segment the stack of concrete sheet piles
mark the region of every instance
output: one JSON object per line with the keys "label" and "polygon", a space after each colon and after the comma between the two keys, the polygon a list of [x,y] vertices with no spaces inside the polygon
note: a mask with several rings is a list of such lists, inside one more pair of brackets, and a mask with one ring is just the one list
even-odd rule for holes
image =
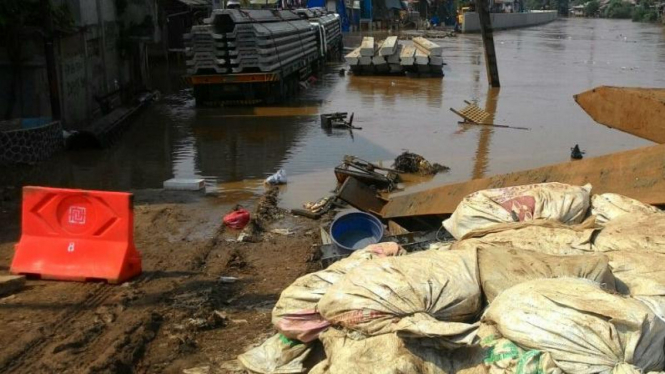
{"label": "stack of concrete sheet piles", "polygon": [[314,25],[320,25],[323,30],[324,42],[322,46],[324,52],[324,50],[328,52],[340,43],[342,38],[341,21],[338,14],[328,13],[324,8],[309,8],[307,9],[297,9],[293,11],[301,17],[301,18],[309,20],[310,23]]}
{"label": "stack of concrete sheet piles", "polygon": [[345,56],[345,60],[350,66],[353,72],[359,74],[403,74],[407,72],[422,74],[443,76],[442,68],[444,64],[442,56],[442,47],[422,37],[414,38],[412,43],[399,43],[397,37],[391,36],[375,44],[373,37],[365,37],[360,46]]}
{"label": "stack of concrete sheet piles", "polygon": [[[318,57],[318,50],[315,32],[310,23],[291,11],[250,10],[226,9],[224,10],[215,10],[209,20],[208,30],[218,47],[220,55],[224,56],[223,67],[226,73],[265,72],[272,72],[298,63],[307,62]],[[190,43],[193,55],[203,51],[197,44]]]}
{"label": "stack of concrete sheet piles", "polygon": [[339,15],[335,14],[327,14],[312,20],[312,22],[316,22],[323,26],[323,28],[325,31],[326,49],[330,49],[335,43],[339,43],[342,37],[341,24],[340,20]]}
{"label": "stack of concrete sheet piles", "polygon": [[188,74],[196,74],[205,72],[222,74],[229,71],[227,66],[228,58],[228,54],[225,43],[222,35],[214,33],[210,25],[199,25],[193,26],[190,33],[184,34],[184,38],[186,45],[186,61]]}
{"label": "stack of concrete sheet piles", "polygon": [[[416,58],[419,71],[422,72],[438,73],[442,74],[442,68],[444,64],[443,57],[442,59],[443,48],[427,39],[422,37],[417,37],[412,40],[417,50],[416,53],[417,57]],[[427,61],[425,64],[425,58],[423,56],[427,56]],[[420,57],[420,62],[418,62],[418,57]]]}

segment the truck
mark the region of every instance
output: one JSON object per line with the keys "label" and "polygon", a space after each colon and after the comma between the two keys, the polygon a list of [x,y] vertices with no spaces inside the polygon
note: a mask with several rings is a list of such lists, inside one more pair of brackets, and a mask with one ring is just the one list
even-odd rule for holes
{"label": "truck", "polygon": [[238,105],[252,105],[277,102],[297,94],[301,81],[306,80],[327,61],[340,60],[343,49],[340,16],[322,9],[278,10],[216,9],[203,25],[195,25],[184,37],[186,44],[187,79],[192,86],[197,105],[211,106]]}

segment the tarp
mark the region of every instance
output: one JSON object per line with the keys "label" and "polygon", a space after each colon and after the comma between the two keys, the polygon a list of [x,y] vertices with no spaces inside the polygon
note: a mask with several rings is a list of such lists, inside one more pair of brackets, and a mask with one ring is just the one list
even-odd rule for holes
{"label": "tarp", "polygon": [[307,3],[307,8],[309,8],[326,7],[326,0],[308,0]]}

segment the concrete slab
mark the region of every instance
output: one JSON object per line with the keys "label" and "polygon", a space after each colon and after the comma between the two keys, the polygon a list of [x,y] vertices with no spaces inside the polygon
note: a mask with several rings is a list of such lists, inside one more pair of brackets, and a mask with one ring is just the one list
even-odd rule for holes
{"label": "concrete slab", "polygon": [[428,55],[435,56],[442,56],[443,48],[437,44],[432,42],[425,38],[421,37],[413,38],[413,42],[417,49],[421,50]]}
{"label": "concrete slab", "polygon": [[399,73],[403,72],[404,69],[403,68],[400,64],[390,63],[389,66],[389,72],[392,73]]}
{"label": "concrete slab", "polygon": [[371,65],[373,57],[369,56],[361,56],[359,59],[359,65]]}
{"label": "concrete slab", "polygon": [[386,57],[387,62],[393,64],[399,64],[400,60],[400,56],[403,45],[399,44],[397,44],[395,52],[391,55]]}
{"label": "concrete slab", "polygon": [[414,57],[416,49],[415,46],[411,45],[405,45],[402,49],[400,55],[400,64],[404,66],[409,66],[413,65],[415,61],[415,57]]}
{"label": "concrete slab", "polygon": [[379,55],[382,56],[390,56],[394,54],[395,54],[398,43],[397,40],[397,36],[389,36],[391,37],[387,37],[381,45],[379,49]]}
{"label": "concrete slab", "polygon": [[351,52],[345,56],[345,61],[350,65],[355,65],[359,64],[360,52],[361,47],[358,47]]}
{"label": "concrete slab", "polygon": [[186,191],[197,191],[205,188],[205,179],[182,179],[174,178],[163,182],[163,187],[165,190]]}
{"label": "concrete slab", "polygon": [[21,290],[24,286],[26,282],[25,276],[19,275],[0,275],[0,296],[6,296],[17,292]]}
{"label": "concrete slab", "polygon": [[360,55],[364,57],[373,57],[375,53],[375,49],[374,38],[372,37],[364,37],[361,44],[360,49]]}
{"label": "concrete slab", "polygon": [[388,62],[386,62],[386,58],[380,55],[380,51],[377,47],[377,49],[374,56],[372,58],[372,64],[375,65],[384,65]]}
{"label": "concrete slab", "polygon": [[443,58],[441,57],[434,56],[430,56],[430,65],[437,66],[443,66],[444,64]]}
{"label": "concrete slab", "polygon": [[415,54],[415,63],[418,65],[428,65],[429,63],[429,59],[428,55],[421,50],[420,49],[416,49]]}

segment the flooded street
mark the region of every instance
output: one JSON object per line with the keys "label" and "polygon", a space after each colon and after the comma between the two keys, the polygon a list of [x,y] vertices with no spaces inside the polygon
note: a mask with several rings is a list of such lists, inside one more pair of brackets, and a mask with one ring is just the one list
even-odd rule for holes
{"label": "flooded street", "polygon": [[[347,153],[371,161],[383,161],[386,167],[401,151],[408,150],[423,155],[429,160],[449,166],[451,170],[415,187],[421,189],[447,182],[459,181],[567,161],[572,147],[577,144],[591,157],[648,145],[647,141],[596,124],[573,100],[573,95],[600,85],[665,87],[665,28],[658,25],[599,19],[562,19],[543,26],[494,33],[502,86],[500,90],[488,90],[480,35],[464,35],[435,41],[444,46],[445,78],[418,79],[402,77],[360,77],[337,74],[343,64],[331,64],[325,75],[295,100],[275,107],[239,108],[197,108],[189,91],[159,87],[164,93],[163,99],[140,114],[118,144],[107,150],[63,153],[38,167],[3,170],[0,184],[42,184],[90,189],[131,190],[159,188],[167,178],[205,177],[209,190],[217,190],[224,202],[240,201],[262,191],[262,179],[281,168],[286,170],[290,182],[282,191],[282,207],[299,207],[302,203],[326,195],[336,184],[332,170]],[[496,123],[531,128],[527,131],[458,125],[459,118],[448,109],[464,107],[464,100],[478,101],[479,106],[494,114]],[[337,111],[355,112],[355,125],[363,128],[352,133],[340,129],[327,134],[319,125],[319,114]]]}

